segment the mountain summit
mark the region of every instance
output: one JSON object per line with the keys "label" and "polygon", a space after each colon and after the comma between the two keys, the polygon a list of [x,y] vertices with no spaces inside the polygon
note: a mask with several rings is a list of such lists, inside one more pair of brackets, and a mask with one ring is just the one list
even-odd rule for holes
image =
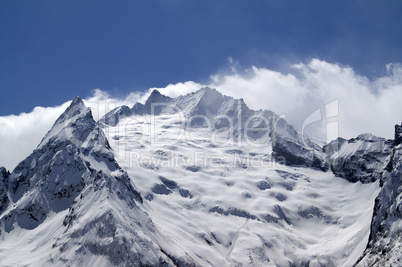
{"label": "mountain summit", "polygon": [[39,148],[43,147],[49,142],[54,142],[54,143],[66,141],[82,143],[86,139],[89,134],[95,127],[95,122],[92,116],[91,109],[86,107],[80,97],[75,97],[72,101],[69,107],[64,111],[56,121],[51,129],[45,136],[42,140],[38,147]]}

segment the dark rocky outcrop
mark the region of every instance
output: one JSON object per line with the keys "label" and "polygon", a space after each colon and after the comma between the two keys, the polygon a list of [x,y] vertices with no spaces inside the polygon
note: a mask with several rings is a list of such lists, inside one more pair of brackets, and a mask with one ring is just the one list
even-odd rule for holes
{"label": "dark rocky outcrop", "polygon": [[394,142],[395,146],[397,146],[402,143],[402,124],[400,125],[395,125],[395,135],[394,133],[395,138]]}
{"label": "dark rocky outcrop", "polygon": [[363,134],[349,140],[341,138],[333,141],[324,147],[323,149],[327,155],[331,170],[336,176],[344,178],[351,182],[355,182],[359,181],[363,183],[370,183],[380,179],[388,163],[390,155],[392,154],[393,141],[378,137],[371,134]]}
{"label": "dark rocky outcrop", "polygon": [[7,195],[8,189],[8,178],[10,174],[4,167],[0,167],[0,216],[7,207],[9,202],[8,193]]}
{"label": "dark rocky outcrop", "polygon": [[382,186],[381,190],[375,201],[373,216],[371,224],[369,240],[363,255],[356,264],[358,266],[402,266],[402,229],[401,225],[402,219],[402,145],[397,140],[401,135],[401,126],[395,125],[395,146],[392,150],[391,167],[385,170],[381,178]]}

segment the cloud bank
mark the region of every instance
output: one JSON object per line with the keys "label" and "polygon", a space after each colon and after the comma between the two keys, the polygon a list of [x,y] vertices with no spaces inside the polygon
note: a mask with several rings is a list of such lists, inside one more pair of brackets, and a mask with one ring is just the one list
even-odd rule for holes
{"label": "cloud bank", "polygon": [[16,165],[33,151],[50,128],[60,114],[67,108],[69,103],[65,103],[55,107],[35,107],[33,111],[29,113],[22,113],[18,115],[2,116],[0,118],[0,166],[4,166],[10,170],[16,166]]}
{"label": "cloud bank", "polygon": [[[387,138],[393,138],[393,126],[402,121],[402,64],[387,64],[385,73],[380,77],[372,79],[359,75],[350,67],[314,59],[307,63],[291,64],[289,72],[285,73],[264,68],[253,67],[242,70],[239,63],[230,58],[228,70],[224,73],[219,73],[211,76],[211,80],[206,85],[191,81],[174,84],[170,84],[163,88],[151,88],[143,92],[134,92],[122,99],[112,97],[106,92],[98,89],[94,90],[93,96],[84,100],[85,104],[91,108],[95,120],[99,119],[107,112],[118,106],[124,105],[131,106],[136,102],[145,102],[152,89],[157,89],[166,95],[174,97],[195,91],[205,86],[209,86],[218,89],[221,93],[238,98],[243,98],[248,106],[253,109],[269,109],[280,115],[286,116],[287,120],[297,128],[302,129],[310,135],[324,141],[339,136],[346,138],[351,138],[363,133],[370,133]],[[69,102],[56,107],[36,107],[32,112],[0,117],[0,163],[10,170],[32,152],[60,114],[65,110]],[[328,128],[332,131],[330,135]]]}
{"label": "cloud bank", "polygon": [[[402,121],[402,64],[388,64],[384,75],[370,80],[366,77],[358,74],[351,67],[327,62],[318,59],[314,59],[307,63],[292,64],[290,73],[284,73],[264,68],[253,67],[239,72],[238,62],[234,62],[234,67],[230,67],[231,73],[212,75],[211,82],[208,86],[216,88],[222,93],[237,98],[243,98],[248,106],[253,109],[268,109],[285,116],[288,121],[300,130],[311,114],[319,112],[321,120],[314,123],[308,124],[304,130],[310,135],[326,142],[326,125],[337,121],[337,135],[346,138],[352,138],[363,133],[370,133],[387,138],[393,138],[394,130],[394,125]],[[157,88],[163,93],[170,96],[175,96],[193,91],[204,86],[191,82],[170,85],[165,88]]]}
{"label": "cloud bank", "polygon": [[[273,110],[278,114],[286,115],[288,121],[300,129],[306,118],[317,109],[321,110],[322,123],[337,120],[340,137],[351,138],[363,133],[369,133],[388,138],[393,138],[393,125],[402,121],[402,64],[388,64],[384,76],[370,80],[366,77],[358,75],[351,67],[328,63],[314,58],[308,64],[301,63],[292,66],[292,73],[282,73],[263,68],[253,67],[242,74],[219,75],[214,78],[213,86],[219,89],[222,93],[244,98],[247,104],[254,109],[264,108]],[[329,118],[331,114],[324,114],[326,105],[334,101],[338,102],[337,118]],[[323,139],[322,134],[317,127],[311,127],[315,130],[310,131],[310,135],[317,135],[316,138]]]}

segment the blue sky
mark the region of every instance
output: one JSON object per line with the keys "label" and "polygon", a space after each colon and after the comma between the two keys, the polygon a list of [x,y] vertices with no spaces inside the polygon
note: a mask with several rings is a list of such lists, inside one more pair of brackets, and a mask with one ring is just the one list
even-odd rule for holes
{"label": "blue sky", "polygon": [[139,90],[144,91],[151,87],[163,87],[170,83],[193,81],[200,83],[208,83],[210,75],[226,71],[228,58],[232,57],[244,67],[257,66],[285,72],[290,64],[308,61],[313,58],[352,67],[356,72],[371,79],[384,73],[386,63],[402,62],[402,1],[351,1],[299,0],[295,1],[279,0],[236,0],[224,1],[194,0],[86,1],[10,1],[0,1],[0,90],[1,94],[0,115],[17,114],[30,111],[36,106],[52,106],[61,104],[77,95],[88,98],[93,88],[101,88],[116,97],[124,96],[133,91]]}

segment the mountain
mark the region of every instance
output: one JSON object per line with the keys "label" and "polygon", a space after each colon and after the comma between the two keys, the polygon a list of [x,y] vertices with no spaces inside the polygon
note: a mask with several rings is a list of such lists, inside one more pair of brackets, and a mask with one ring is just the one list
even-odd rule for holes
{"label": "mountain", "polygon": [[[139,265],[155,265],[163,263],[173,265],[172,261],[154,240],[161,243],[164,239],[153,226],[151,219],[141,208],[143,200],[140,194],[133,186],[126,172],[122,170],[116,161],[102,130],[98,127],[92,117],[90,109],[86,107],[80,98],[75,98],[65,112],[60,116],[34,152],[17,166],[9,176],[2,170],[3,181],[8,178],[9,203],[4,206],[0,221],[3,245],[11,241],[16,251],[8,251],[7,256],[1,256],[4,265],[14,265],[15,263],[41,266],[72,265],[78,266],[99,264],[103,266],[115,265],[124,266],[131,266],[130,262],[135,262]],[[28,237],[17,242],[13,233]],[[2,189],[6,188],[7,181],[4,181]],[[39,252],[35,257],[32,253],[38,250]]]}
{"label": "mountain", "polygon": [[223,95],[216,90],[208,87],[173,99],[154,90],[144,104],[136,103],[131,107],[123,106],[115,108],[97,122],[79,97],[75,98],[32,153],[11,172],[0,167],[0,265],[65,266],[245,266],[398,266],[401,258],[401,189],[402,126],[395,127],[395,140],[387,140],[366,133],[350,140],[339,138],[324,146],[299,132],[282,118],[271,111],[249,109],[243,100]]}

